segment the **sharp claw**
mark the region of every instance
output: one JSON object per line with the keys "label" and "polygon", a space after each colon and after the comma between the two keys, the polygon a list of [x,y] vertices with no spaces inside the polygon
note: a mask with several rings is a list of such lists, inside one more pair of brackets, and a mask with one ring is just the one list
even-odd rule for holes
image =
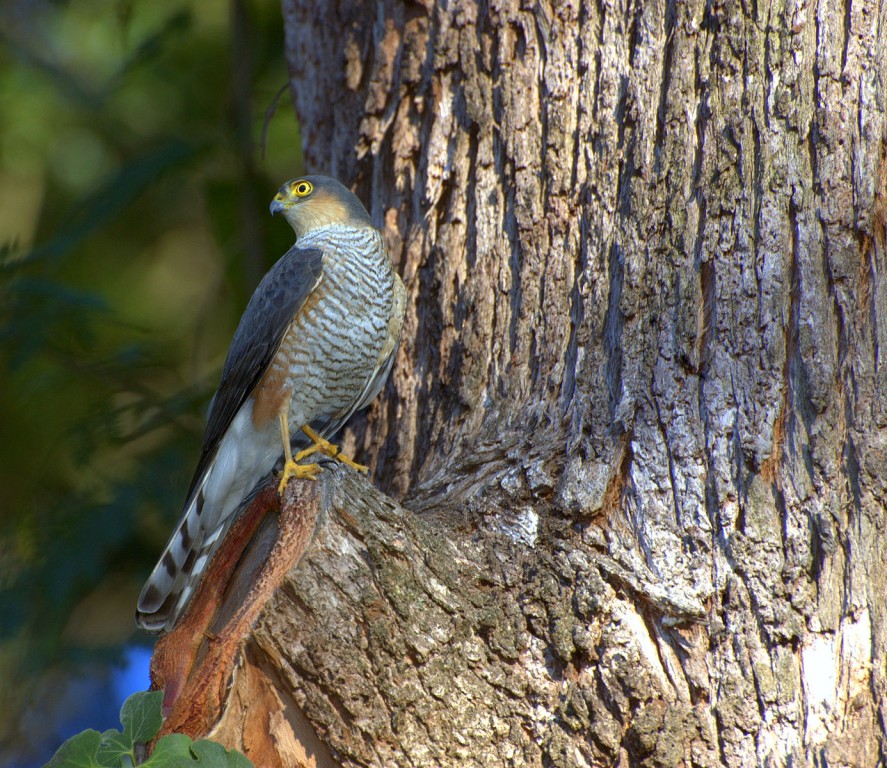
{"label": "sharp claw", "polygon": [[359,472],[366,474],[369,470],[369,467],[358,463],[346,456],[337,455],[336,458],[342,463],[343,463]]}
{"label": "sharp claw", "polygon": [[281,478],[278,488],[278,494],[282,495],[288,484],[291,479],[306,479],[315,480],[322,467],[317,464],[300,465],[295,461],[291,461],[286,463],[281,474]]}
{"label": "sharp claw", "polygon": [[311,429],[307,427],[303,427],[303,432],[313,441],[313,445],[299,452],[295,457],[295,461],[298,461],[317,452],[334,459],[362,473],[367,473],[369,468],[365,465],[359,464],[347,456],[341,454],[339,447],[323,438]]}

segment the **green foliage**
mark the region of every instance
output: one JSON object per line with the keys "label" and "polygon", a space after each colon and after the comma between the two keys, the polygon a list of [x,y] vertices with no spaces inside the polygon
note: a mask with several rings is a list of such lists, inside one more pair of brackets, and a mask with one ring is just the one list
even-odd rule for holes
{"label": "green foliage", "polygon": [[[22,736],[31,693],[55,689],[58,678],[116,662],[125,644],[150,642],[134,633],[133,612],[138,590],[171,531],[198,454],[205,412],[236,322],[258,278],[291,243],[288,227],[267,217],[267,204],[281,182],[301,172],[298,129],[284,99],[269,127],[265,160],[260,150],[266,110],[287,78],[279,7],[248,0],[232,0],[241,14],[233,25],[228,4],[180,0],[96,0],[87,4],[36,1],[23,14],[18,4],[0,4],[0,321],[0,678],[0,763],[26,761],[27,747],[42,735]],[[36,719],[54,723],[82,703],[49,697]]]}
{"label": "green foliage", "polygon": [[[161,712],[163,691],[134,693],[123,704],[120,714],[123,731],[109,730],[103,733],[93,730],[88,730],[67,739],[45,768],[128,768],[137,764],[136,745],[149,743],[156,735],[162,724]],[[159,739],[150,758],[140,764],[152,768],[186,768],[190,766],[203,766],[207,768],[250,768],[253,763],[236,751],[229,751],[217,743],[206,740],[194,742],[183,734],[171,734]]]}

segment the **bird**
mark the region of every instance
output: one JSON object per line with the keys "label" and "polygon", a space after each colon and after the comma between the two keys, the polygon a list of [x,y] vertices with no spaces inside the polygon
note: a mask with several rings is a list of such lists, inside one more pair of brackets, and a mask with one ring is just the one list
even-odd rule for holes
{"label": "bird", "polygon": [[183,613],[205,568],[239,511],[283,459],[283,467],[278,487],[280,494],[292,478],[316,478],[322,466],[306,460],[323,454],[364,473],[368,469],[340,453],[330,440],[354,412],[365,407],[379,394],[392,368],[403,326],[406,292],[378,229],[357,196],[335,179],[319,175],[308,175],[283,183],[270,205],[271,215],[282,214],[295,233],[295,243],[262,279],[248,303],[231,342],[218,388],[210,404],[201,452],[180,519],[138,599],[135,623],[151,633],[169,632]]}

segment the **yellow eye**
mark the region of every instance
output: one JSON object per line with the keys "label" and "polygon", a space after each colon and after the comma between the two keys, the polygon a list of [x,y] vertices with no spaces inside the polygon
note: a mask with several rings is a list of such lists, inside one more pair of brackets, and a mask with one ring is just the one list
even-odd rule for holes
{"label": "yellow eye", "polygon": [[299,197],[304,197],[310,194],[313,190],[313,185],[309,182],[304,180],[295,184],[291,189],[293,194]]}

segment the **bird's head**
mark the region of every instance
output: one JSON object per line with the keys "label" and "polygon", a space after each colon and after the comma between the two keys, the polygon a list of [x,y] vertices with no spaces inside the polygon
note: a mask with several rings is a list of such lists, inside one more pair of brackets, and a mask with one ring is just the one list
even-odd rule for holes
{"label": "bird's head", "polygon": [[335,224],[358,226],[372,226],[372,222],[366,210],[358,198],[337,180],[324,176],[312,175],[294,179],[283,184],[271,202],[270,209],[272,216],[281,212],[295,232],[297,240],[308,232],[324,226]]}

